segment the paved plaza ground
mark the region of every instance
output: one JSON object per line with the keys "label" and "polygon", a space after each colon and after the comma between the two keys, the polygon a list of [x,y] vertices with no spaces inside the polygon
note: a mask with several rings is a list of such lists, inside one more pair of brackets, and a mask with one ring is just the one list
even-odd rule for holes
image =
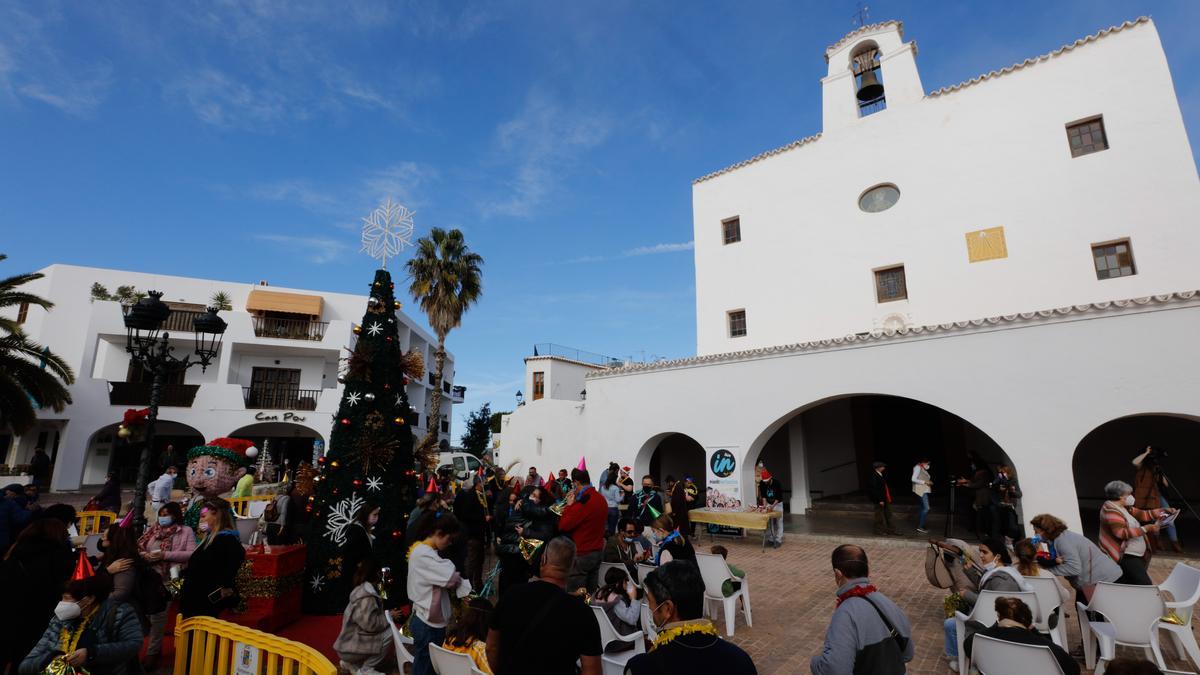
{"label": "paved plaza ground", "polygon": [[[915,656],[907,672],[916,674],[949,673],[941,656],[943,648],[943,600],[947,592],[929,585],[924,572],[925,544],[907,539],[881,539],[868,536],[846,537],[812,534],[790,534],[781,549],[763,551],[755,539],[721,541],[730,551],[729,560],[745,570],[749,580],[754,627],[746,627],[740,615],[733,640],[751,655],[761,675],[779,675],[809,672],[809,659],[820,651],[828,621],[834,607],[834,584],[830,561],[831,550],[840,543],[856,543],[867,549],[874,584],[906,610],[914,630]],[[1157,583],[1163,580],[1177,561],[1200,566],[1200,560],[1159,555],[1151,563],[1151,575]],[[1169,666],[1188,671],[1196,667],[1176,660],[1169,644],[1163,648]],[[1080,645],[1077,620],[1073,608],[1068,619],[1073,648]],[[697,538],[696,549],[706,551],[710,540],[706,535]],[[723,630],[723,617],[717,621]]]}

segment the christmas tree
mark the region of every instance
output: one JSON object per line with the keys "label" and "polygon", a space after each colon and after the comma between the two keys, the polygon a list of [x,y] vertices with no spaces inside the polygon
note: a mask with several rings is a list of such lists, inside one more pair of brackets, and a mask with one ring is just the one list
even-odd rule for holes
{"label": "christmas tree", "polygon": [[[417,491],[413,452],[413,435],[408,423],[411,415],[406,390],[406,370],[415,370],[417,354],[401,354],[395,312],[401,307],[394,297],[394,285],[388,271],[376,270],[363,320],[354,330],[358,337],[349,357],[344,360],[342,380],[345,388],[330,437],[329,450],[318,462],[314,493],[308,500],[311,522],[306,544],[308,548],[304,608],[307,613],[322,614],[341,613],[347,602],[353,571],[344,569],[343,551],[347,530],[365,504],[381,507],[380,519],[374,530],[373,556],[385,567],[401,570],[405,552],[402,548],[407,517],[414,506]],[[403,578],[397,588],[389,589],[394,598],[404,594]]]}

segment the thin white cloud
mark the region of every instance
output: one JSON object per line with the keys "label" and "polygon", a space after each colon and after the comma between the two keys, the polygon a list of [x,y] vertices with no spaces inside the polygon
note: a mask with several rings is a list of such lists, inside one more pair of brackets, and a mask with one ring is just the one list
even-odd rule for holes
{"label": "thin white cloud", "polygon": [[487,200],[482,206],[483,215],[528,216],[545,201],[584,153],[605,141],[611,130],[611,122],[606,116],[583,108],[569,109],[556,98],[536,86],[528,93],[522,110],[515,116],[499,125],[496,130],[496,144],[499,151],[514,164],[513,173],[507,184],[507,194]]}
{"label": "thin white cloud", "polygon": [[316,264],[322,264],[335,261],[351,249],[349,242],[330,238],[315,236],[305,236],[263,233],[253,235],[256,240],[283,245],[307,256],[310,261]]}
{"label": "thin white cloud", "polygon": [[576,264],[601,262],[624,258],[638,257],[687,251],[694,250],[694,241],[674,243],[661,243],[628,249],[616,255],[588,255],[567,259],[555,264]]}
{"label": "thin white cloud", "polygon": [[66,29],[59,25],[64,19],[57,11],[41,11],[36,15],[27,11],[18,3],[0,3],[0,102],[19,104],[23,101],[31,101],[51,106],[67,114],[81,117],[89,115],[103,102],[114,81],[113,67],[107,62],[73,63],[67,54],[54,46],[62,41],[53,39]]}
{"label": "thin white cloud", "polygon": [[642,246],[622,252],[622,256],[627,257],[632,257],[694,250],[694,241],[687,242],[673,243],[661,243],[648,246]]}
{"label": "thin white cloud", "polygon": [[167,94],[177,96],[187,103],[201,121],[219,127],[242,127],[274,122],[282,116],[288,108],[282,96],[269,90],[257,89],[215,69],[205,68],[184,75],[173,82],[167,89]]}

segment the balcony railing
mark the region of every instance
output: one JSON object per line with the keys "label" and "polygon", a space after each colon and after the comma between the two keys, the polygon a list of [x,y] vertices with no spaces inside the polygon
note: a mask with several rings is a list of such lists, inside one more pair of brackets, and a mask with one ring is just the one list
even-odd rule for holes
{"label": "balcony railing", "polygon": [[172,311],[163,325],[162,330],[172,334],[183,333],[192,333],[194,329],[193,323],[194,319],[205,314],[199,311],[179,310],[177,309]]}
{"label": "balcony railing", "polygon": [[323,322],[298,319],[287,319],[271,317],[255,316],[253,322],[255,335],[259,337],[319,341],[323,339],[329,322]]}
{"label": "balcony railing", "polygon": [[316,409],[320,390],[303,389],[288,387],[243,387],[245,404],[247,408],[312,411]]}
{"label": "balcony railing", "polygon": [[466,386],[459,385],[452,387],[451,394],[451,398],[462,400],[465,396]]}
{"label": "balcony railing", "polygon": [[622,360],[612,357],[551,343],[540,343],[533,346],[533,356],[555,356],[580,362],[605,367],[617,367],[624,364]]}
{"label": "balcony railing", "polygon": [[[148,406],[150,402],[151,384],[138,382],[109,382],[110,390],[109,395],[110,405],[141,406]],[[166,407],[191,407],[200,385],[190,384],[163,384],[161,392],[161,399],[159,405]]]}

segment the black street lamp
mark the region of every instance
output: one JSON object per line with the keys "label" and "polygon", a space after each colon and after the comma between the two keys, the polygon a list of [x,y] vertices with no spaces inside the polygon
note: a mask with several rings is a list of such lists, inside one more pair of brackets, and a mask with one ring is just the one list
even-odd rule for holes
{"label": "black street lamp", "polygon": [[518,390],[515,396],[518,408],[524,404],[524,397],[522,391]]}
{"label": "black street lamp", "polygon": [[141,532],[145,524],[144,505],[149,476],[156,421],[164,384],[168,374],[183,371],[199,363],[203,372],[218,355],[222,338],[227,326],[226,322],[217,315],[218,307],[208,307],[206,313],[195,317],[193,323],[196,362],[189,355],[179,358],[172,355],[173,347],[169,345],[169,334],[160,330],[172,311],[161,299],[163,292],[149,290],[148,295],[131,308],[124,318],[127,334],[126,351],[153,375],[149,401],[145,443],[141,453],[132,505],[135,531]]}

